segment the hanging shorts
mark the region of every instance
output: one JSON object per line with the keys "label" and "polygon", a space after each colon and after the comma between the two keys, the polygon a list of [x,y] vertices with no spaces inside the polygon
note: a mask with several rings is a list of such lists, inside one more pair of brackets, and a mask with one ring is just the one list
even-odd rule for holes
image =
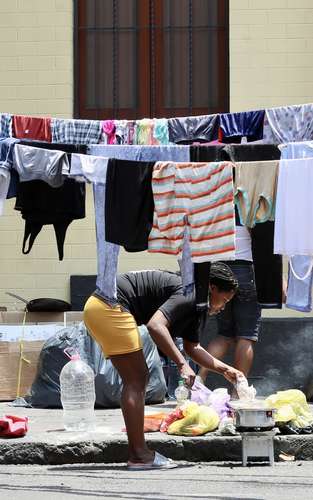
{"label": "hanging shorts", "polygon": [[189,163],[157,162],[153,170],[152,179],[152,188],[155,207],[153,225],[148,242],[148,251],[177,255],[182,253],[185,230],[188,231],[191,256],[192,262],[201,262],[234,259],[235,241],[234,237],[235,231],[234,202],[232,168],[232,164],[228,162],[214,163]]}
{"label": "hanging shorts", "polygon": [[134,317],[128,312],[123,310],[120,305],[112,306],[107,304],[102,300],[92,295],[87,301],[84,308],[84,322],[89,332],[96,341],[101,347],[106,358],[116,355],[128,354],[137,351],[142,350],[142,344],[140,334]]}
{"label": "hanging shorts", "polygon": [[235,201],[238,208],[241,224],[251,228],[257,223],[265,222],[270,220],[274,220],[277,181],[279,162],[277,159],[272,161],[244,162],[236,163],[235,172]]}

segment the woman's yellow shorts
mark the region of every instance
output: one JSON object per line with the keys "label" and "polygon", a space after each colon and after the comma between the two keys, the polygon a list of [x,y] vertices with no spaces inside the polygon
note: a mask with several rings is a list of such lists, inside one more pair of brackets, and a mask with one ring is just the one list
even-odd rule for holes
{"label": "woman's yellow shorts", "polygon": [[134,317],[129,313],[122,310],[121,306],[111,306],[94,296],[90,296],[84,307],[84,322],[89,332],[101,347],[105,356],[108,357],[134,352],[142,349],[142,344],[140,334]]}

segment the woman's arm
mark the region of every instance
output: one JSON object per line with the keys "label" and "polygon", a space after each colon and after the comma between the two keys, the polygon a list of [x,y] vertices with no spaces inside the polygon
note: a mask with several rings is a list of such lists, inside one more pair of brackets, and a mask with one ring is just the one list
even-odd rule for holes
{"label": "woman's arm", "polygon": [[152,338],[161,351],[173,361],[177,366],[181,375],[186,381],[186,385],[192,386],[195,378],[195,374],[188,364],[186,360],[175,344],[169,332],[169,322],[161,311],[157,311],[152,317],[146,325]]}
{"label": "woman's arm", "polygon": [[220,374],[224,376],[231,383],[236,384],[237,378],[243,375],[240,371],[226,364],[214,357],[205,350],[199,343],[195,343],[184,340],[184,349],[187,355],[202,367],[209,369],[209,370]]}

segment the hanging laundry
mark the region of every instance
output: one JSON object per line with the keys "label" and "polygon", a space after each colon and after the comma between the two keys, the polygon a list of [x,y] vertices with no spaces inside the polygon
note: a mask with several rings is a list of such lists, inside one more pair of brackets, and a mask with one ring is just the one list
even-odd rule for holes
{"label": "hanging laundry", "polygon": [[128,120],[126,124],[126,144],[131,145],[136,144],[136,122],[134,121]]}
{"label": "hanging laundry", "polygon": [[12,115],[8,113],[0,113],[0,138],[5,138],[12,137]]}
{"label": "hanging laundry", "polygon": [[113,145],[93,145],[88,148],[88,154],[99,156],[124,160],[139,161],[150,161],[154,162],[163,160],[167,161],[186,162],[190,161],[190,150],[189,146],[180,146],[176,145],[166,146],[147,146],[125,145],[121,146]]}
{"label": "hanging laundry", "polygon": [[106,183],[105,217],[106,221],[105,240],[122,246],[128,251],[142,251],[147,249],[148,245],[148,236],[152,228],[153,212],[154,207],[151,183],[154,162],[139,162],[110,159],[108,163]]}
{"label": "hanging laundry", "polygon": [[273,253],[274,241],[274,222],[270,221],[268,222],[256,224],[251,230],[252,250],[258,301],[262,307],[267,309],[278,308],[282,308],[282,292],[283,270],[283,263],[281,255],[276,255]]}
{"label": "hanging laundry", "polygon": [[[14,146],[18,140],[13,138],[0,138],[0,216],[3,215],[4,205],[5,201],[8,197],[8,194],[10,189],[11,179],[12,175],[11,174],[13,166],[13,154]],[[12,185],[12,190],[14,188]]]}
{"label": "hanging laundry", "polygon": [[127,120],[115,120],[115,125],[116,129],[115,132],[116,140],[116,144],[127,144]]}
{"label": "hanging laundry", "polygon": [[159,119],[154,118],[153,121],[154,125],[153,132],[153,142],[154,144],[163,145],[168,145],[170,141],[169,140],[169,136],[168,119],[163,118]]}
{"label": "hanging laundry", "polygon": [[235,164],[235,202],[238,209],[241,224],[251,228],[255,226],[255,224],[265,222],[269,220],[274,220],[276,195],[277,177],[278,173],[279,161],[274,159],[274,161],[252,162],[239,162]]}
{"label": "hanging laundry", "polygon": [[70,177],[73,177],[77,180],[84,182],[96,183],[100,183],[104,185],[106,181],[107,165],[109,159],[101,157],[96,156],[76,154],[71,154],[71,168]]}
{"label": "hanging laundry", "polygon": [[295,142],[287,143],[279,145],[279,149],[281,150],[281,159],[294,159],[309,158],[313,158],[313,141],[304,141],[302,142]]}
{"label": "hanging laundry", "polygon": [[153,170],[152,185],[155,208],[152,231],[149,236],[149,252],[156,252],[177,255],[182,253],[185,225],[188,224],[190,232],[190,249],[193,262],[202,262],[234,258],[235,244],[234,238],[235,228],[232,163],[194,163],[178,164],[171,162],[157,162]]}
{"label": "hanging laundry", "polygon": [[154,123],[152,119],[147,119],[137,120],[136,125],[136,144],[139,145],[150,145],[154,144],[153,139],[153,135]]}
{"label": "hanging laundry", "polygon": [[101,143],[102,142],[106,144],[115,144],[116,130],[116,126],[114,120],[105,120],[101,122],[102,134],[101,139]]}
{"label": "hanging laundry", "polygon": [[170,142],[183,144],[184,143],[190,143],[196,141],[208,142],[217,139],[218,135],[219,121],[219,115],[204,115],[202,116],[195,116],[171,118],[168,120],[169,136]]}
{"label": "hanging laundry", "polygon": [[288,274],[288,279],[287,292],[286,307],[292,309],[302,312],[310,312],[312,309],[312,296],[313,274],[313,256],[301,255],[295,255],[289,259]]}
{"label": "hanging laundry", "polygon": [[41,180],[48,183],[52,187],[58,187],[62,186],[66,177],[68,176],[70,168],[66,152],[33,147],[17,144],[15,145],[13,155],[14,159],[13,166],[19,175],[20,182],[24,182],[34,180]]}
{"label": "hanging laundry", "polygon": [[13,115],[13,136],[20,139],[26,138],[41,141],[51,142],[52,138],[51,127],[51,118],[45,118],[33,117],[18,115]]}
{"label": "hanging laundry", "polygon": [[289,256],[298,255],[313,255],[313,205],[312,201],[313,179],[313,159],[307,158],[301,159],[281,160],[279,167],[275,220],[274,252],[278,254]]}
{"label": "hanging laundry", "polygon": [[206,144],[201,145],[190,145],[190,162],[216,162],[228,160],[228,157],[224,150],[225,144]]}
{"label": "hanging laundry", "polygon": [[226,113],[220,115],[220,128],[222,132],[221,140],[224,142],[240,143],[242,138],[246,137],[248,142],[259,140],[263,138],[263,127],[265,110],[260,110],[258,111],[251,111],[235,113]]}
{"label": "hanging laundry", "polygon": [[268,143],[280,143],[298,141],[305,141],[313,139],[313,104],[305,104],[301,105],[289,106],[267,109],[264,121],[264,125],[263,142]]}
{"label": "hanging laundry", "polygon": [[[310,312],[312,308],[312,293],[313,273],[312,269],[313,257],[308,255],[296,255],[290,257],[288,265],[288,281],[286,299],[286,307],[303,312]],[[313,158],[313,141],[295,142],[282,144],[279,146],[282,155],[282,159],[290,159]]]}
{"label": "hanging laundry", "polygon": [[117,303],[117,290],[116,279],[118,263],[119,245],[105,241],[105,188],[107,171],[108,159],[96,156],[73,154],[71,165],[71,176],[75,176],[76,179],[82,177],[89,182],[93,183],[93,190],[95,213],[96,236],[97,246],[97,267],[96,294],[111,304]]}
{"label": "hanging laundry", "polygon": [[224,154],[226,155],[226,159],[235,162],[249,162],[258,161],[275,160],[279,160],[281,156],[281,152],[278,145],[272,144],[241,144],[239,145],[226,145],[224,148]]}
{"label": "hanging laundry", "polygon": [[67,229],[71,222],[76,219],[81,219],[85,217],[85,185],[72,179],[66,179],[63,185],[58,188],[53,188],[45,182],[38,180],[19,183],[16,199],[15,209],[21,212],[22,216],[25,221],[25,226],[22,250],[23,254],[27,254],[31,251],[34,241],[44,225],[53,225],[56,237],[59,259],[63,261],[64,243]]}
{"label": "hanging laundry", "polygon": [[68,143],[76,145],[78,144],[85,145],[99,143],[102,131],[101,126],[101,121],[89,120],[63,119],[59,119],[53,118],[51,123],[52,133],[52,142],[61,143]]}

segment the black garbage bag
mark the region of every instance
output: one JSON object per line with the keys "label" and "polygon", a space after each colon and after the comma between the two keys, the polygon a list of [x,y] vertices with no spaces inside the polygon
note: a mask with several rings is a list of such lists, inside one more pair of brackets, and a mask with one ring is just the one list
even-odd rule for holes
{"label": "black garbage bag", "polygon": [[[32,407],[45,408],[61,408],[59,375],[63,367],[68,361],[63,349],[70,347],[79,352],[81,359],[87,363],[94,371],[95,375],[96,407],[109,408],[119,407],[122,384],[120,377],[109,359],[105,359],[99,346],[89,334],[83,322],[81,324],[62,329],[55,335],[46,341],[40,353],[37,374],[29,392],[25,399]],[[166,391],[166,385],[158,351],[145,326],[143,325],[138,328],[142,338],[143,350],[150,376],[146,394],[146,404],[164,402]]]}

